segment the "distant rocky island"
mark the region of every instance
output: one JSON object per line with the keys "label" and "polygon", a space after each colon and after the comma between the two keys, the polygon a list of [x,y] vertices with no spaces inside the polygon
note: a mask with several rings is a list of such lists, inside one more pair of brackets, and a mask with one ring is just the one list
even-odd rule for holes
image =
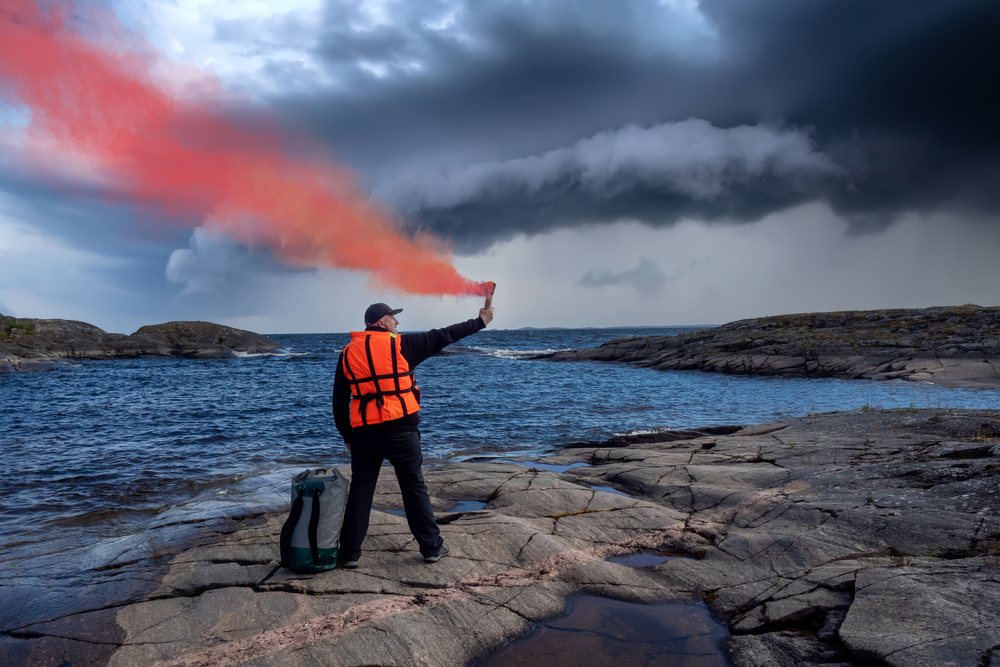
{"label": "distant rocky island", "polygon": [[616,338],[596,348],[562,351],[532,357],[537,360],[621,362],[661,370],[691,370],[746,375],[798,377],[832,377],[862,379],[926,381],[944,385],[1000,385],[1000,307],[968,306],[797,314],[743,320],[675,336],[651,336]]}
{"label": "distant rocky island", "polygon": [[97,360],[147,357],[222,358],[237,356],[241,353],[272,353],[281,349],[281,344],[263,335],[218,324],[198,321],[183,321],[144,326],[130,335],[107,332],[91,324],[74,320],[17,318],[0,314],[0,373],[31,370],[46,370],[54,368],[61,360]]}

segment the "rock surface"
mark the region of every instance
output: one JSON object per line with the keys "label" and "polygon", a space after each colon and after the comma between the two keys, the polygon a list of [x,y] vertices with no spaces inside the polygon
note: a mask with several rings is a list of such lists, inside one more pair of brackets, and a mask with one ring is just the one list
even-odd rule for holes
{"label": "rock surface", "polygon": [[731,374],[925,381],[954,386],[970,384],[1000,385],[1000,307],[985,308],[969,305],[909,310],[853,311],[789,315],[744,320],[676,336],[629,337],[612,340],[596,348],[562,351],[533,357],[537,360],[622,362],[663,370],[697,370]]}
{"label": "rock surface", "polygon": [[280,349],[281,345],[268,337],[251,332],[206,322],[173,322],[142,327],[131,335],[108,333],[97,327],[84,322],[56,319],[11,318],[0,314],[0,373],[24,370],[45,370],[53,368],[56,362],[66,359],[115,359],[158,356],[170,356],[192,358],[219,358],[236,356],[237,353],[271,353]]}
{"label": "rock surface", "polygon": [[[277,538],[284,514],[265,515],[223,528],[208,521],[196,545],[172,550],[156,534],[148,538],[161,551],[115,560],[91,573],[90,594],[28,582],[30,563],[21,564],[25,579],[19,590],[0,582],[0,664],[141,666],[248,665],[464,665],[531,629],[532,624],[562,613],[567,595],[587,594],[633,602],[687,601],[704,604],[731,632],[723,646],[736,666],[993,665],[1000,657],[1000,413],[995,411],[899,410],[819,414],[722,434],[621,446],[566,449],[543,462],[556,466],[579,465],[560,473],[507,463],[460,463],[427,470],[426,478],[450,556],[425,566],[402,517],[375,509],[359,568],[308,576],[281,571],[262,586],[257,586],[278,554]],[[687,556],[636,569],[605,559],[648,549],[667,550]],[[384,470],[375,501],[385,511],[403,507],[394,478]],[[76,602],[46,612],[36,599],[69,592]],[[483,511],[449,511],[459,500],[487,503]]]}

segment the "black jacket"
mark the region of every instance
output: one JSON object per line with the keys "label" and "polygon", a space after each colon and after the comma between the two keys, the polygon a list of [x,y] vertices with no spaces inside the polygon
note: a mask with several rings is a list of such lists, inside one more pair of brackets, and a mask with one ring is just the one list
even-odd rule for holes
{"label": "black jacket", "polygon": [[[486,326],[481,317],[440,329],[436,329],[423,333],[406,333],[401,335],[400,345],[402,354],[411,370],[428,358],[437,354],[448,345],[481,330]],[[351,442],[352,429],[349,412],[351,397],[350,385],[344,371],[344,354],[342,350],[336,369],[332,400],[332,405],[336,426],[347,444]],[[374,430],[416,430],[420,420],[420,411],[398,419],[362,427]],[[368,327],[366,331],[383,331],[379,328]]]}

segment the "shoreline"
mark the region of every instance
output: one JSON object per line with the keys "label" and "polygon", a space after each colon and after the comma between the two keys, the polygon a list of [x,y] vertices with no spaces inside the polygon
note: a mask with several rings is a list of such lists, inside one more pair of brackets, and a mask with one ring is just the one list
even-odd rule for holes
{"label": "shoreline", "polygon": [[529,360],[560,362],[585,361],[624,363],[659,370],[690,370],[752,376],[810,377],[928,382],[948,387],[1000,387],[1000,307],[985,308],[971,305],[958,307],[798,314],[743,320],[675,336],[644,336],[613,339],[597,347],[538,355]]}
{"label": "shoreline", "polygon": [[281,345],[266,336],[209,322],[183,321],[143,326],[131,335],[109,333],[89,323],[69,320],[50,319],[14,318],[0,314],[0,373],[54,370],[67,361],[176,357],[196,359],[234,358],[242,354],[258,354],[275,353],[282,349]]}
{"label": "shoreline", "polygon": [[[634,442],[584,443],[543,458],[539,467],[496,462],[456,463],[428,468],[426,477],[438,521],[453,553],[432,567],[422,564],[402,517],[387,512],[403,507],[394,478],[381,476],[371,526],[360,568],[307,576],[281,571],[263,587],[255,587],[277,556],[277,536],[285,514],[271,513],[237,522],[205,524],[197,544],[175,551],[169,543],[109,568],[88,571],[92,578],[61,611],[44,612],[46,600],[63,599],[59,581],[32,581],[25,562],[17,589],[9,579],[0,585],[9,612],[0,637],[0,656],[6,664],[92,656],[99,665],[320,664],[409,664],[418,657],[427,665],[466,665],[563,611],[568,596],[587,595],[648,604],[670,601],[703,602],[730,633],[723,646],[736,667],[779,664],[793,654],[810,663],[956,664],[988,663],[1000,636],[1000,613],[994,607],[1000,588],[1000,514],[1000,412],[987,410],[899,409],[824,413],[715,433],[649,434]],[[649,549],[668,550],[685,556],[647,567],[628,567],[606,559]],[[452,511],[463,500],[483,504],[483,509]],[[960,599],[964,614],[947,606]]]}

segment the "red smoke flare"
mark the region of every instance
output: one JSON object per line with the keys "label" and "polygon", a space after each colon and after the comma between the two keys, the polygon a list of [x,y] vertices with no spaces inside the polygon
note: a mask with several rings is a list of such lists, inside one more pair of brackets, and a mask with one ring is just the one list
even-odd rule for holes
{"label": "red smoke flare", "polygon": [[222,104],[234,102],[214,77],[173,64],[119,24],[109,10],[73,4],[72,0],[3,0],[0,9],[0,101],[31,116],[26,128],[16,131],[16,144],[0,144],[29,168],[53,178],[54,173],[70,171],[74,179],[99,180],[107,192],[170,215],[176,224],[190,224],[191,218],[242,243],[268,247],[279,260],[299,266],[334,267],[371,273],[376,285],[415,294],[486,294],[487,286],[463,278],[452,265],[446,248],[430,235],[407,235],[392,212],[367,200],[353,174],[317,148],[307,152],[308,140],[280,132],[273,122],[260,122],[251,127],[223,119]]}

